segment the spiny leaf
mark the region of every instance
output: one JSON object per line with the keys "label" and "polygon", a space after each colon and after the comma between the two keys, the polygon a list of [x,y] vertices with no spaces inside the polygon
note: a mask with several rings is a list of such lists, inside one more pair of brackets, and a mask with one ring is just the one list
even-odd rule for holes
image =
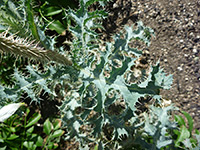
{"label": "spiny leaf", "polygon": [[[170,89],[171,85],[172,85],[173,79],[172,75],[170,75],[166,76],[166,73],[163,72],[163,69],[159,69],[157,73],[154,75],[156,83],[155,81],[155,85],[157,86],[159,86],[162,87],[164,89]],[[159,65],[158,63],[156,67],[159,67]]]}
{"label": "spiny leaf", "polygon": [[[91,49],[99,46],[95,43],[98,39],[98,34],[94,31],[95,29],[100,27],[96,20],[100,18],[105,17],[106,14],[105,11],[99,11],[97,10],[92,12],[88,12],[87,8],[87,6],[94,2],[90,0],[90,1],[81,0],[80,3],[80,8],[76,11],[75,11],[71,9],[68,10],[68,14],[75,20],[76,24],[76,26],[74,27],[70,27],[69,29],[76,37],[76,39],[72,42],[77,43],[75,48],[74,46],[73,49],[82,49],[78,51],[74,51],[76,55],[78,58],[76,59],[82,59],[81,61],[79,60],[76,61],[81,62],[86,62],[87,64],[89,53],[88,54],[90,48]],[[80,58],[81,54],[83,56]]]}

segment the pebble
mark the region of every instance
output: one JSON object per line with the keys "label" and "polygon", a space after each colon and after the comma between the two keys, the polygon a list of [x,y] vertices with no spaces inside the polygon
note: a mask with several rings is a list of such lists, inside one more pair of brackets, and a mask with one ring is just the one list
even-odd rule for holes
{"label": "pebble", "polygon": [[188,91],[192,91],[193,87],[191,86],[187,86],[186,89]]}
{"label": "pebble", "polygon": [[115,8],[119,7],[118,4],[114,3],[113,6],[113,8]]}
{"label": "pebble", "polygon": [[200,58],[199,57],[195,57],[194,60],[196,62],[198,62]]}
{"label": "pebble", "polygon": [[177,67],[178,70],[181,71],[184,69],[181,67]]}
{"label": "pebble", "polygon": [[197,49],[193,49],[193,53],[197,53]]}

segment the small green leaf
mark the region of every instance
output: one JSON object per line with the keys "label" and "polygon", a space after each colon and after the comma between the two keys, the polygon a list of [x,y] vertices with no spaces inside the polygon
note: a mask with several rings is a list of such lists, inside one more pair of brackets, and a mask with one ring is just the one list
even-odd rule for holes
{"label": "small green leaf", "polygon": [[13,140],[19,137],[18,135],[14,134],[11,135],[11,136],[6,139],[9,140]]}
{"label": "small green leaf", "polygon": [[36,144],[38,147],[41,146],[43,146],[43,138],[40,136],[38,136]]}
{"label": "small green leaf", "polygon": [[44,10],[45,12],[44,16],[45,15],[46,16],[52,16],[58,14],[62,12],[62,9],[58,8],[60,7],[56,7],[50,6],[52,7],[49,7]]}
{"label": "small green leaf", "polygon": [[26,8],[26,10],[27,18],[26,18],[28,22],[30,28],[32,32],[32,34],[38,42],[39,40],[40,42],[40,38],[37,30],[37,27],[34,21],[34,15],[31,3],[32,3],[32,0],[26,0],[25,2]]}
{"label": "small green leaf", "polygon": [[190,133],[186,127],[184,126],[183,125],[180,129],[180,135],[178,137],[176,142],[175,143],[176,146],[178,146],[180,142],[182,142],[186,139],[190,137]]}
{"label": "small green leaf", "polygon": [[179,130],[176,129],[172,131],[178,136],[180,135],[180,134]]}
{"label": "small green leaf", "polygon": [[200,131],[196,129],[195,132],[197,135],[200,135]]}
{"label": "small green leaf", "polygon": [[14,127],[10,127],[10,131],[12,132],[16,132],[16,129]]}
{"label": "small green leaf", "polygon": [[60,137],[63,133],[64,135],[64,131],[60,129],[61,130],[56,130],[51,136],[51,138],[55,138]]}
{"label": "small green leaf", "polygon": [[0,143],[4,143],[4,139],[3,141],[2,137],[0,137]]}
{"label": "small green leaf", "polygon": [[53,124],[54,130],[56,130],[60,128],[61,126],[61,121],[57,119],[56,119],[54,123]]}
{"label": "small green leaf", "polygon": [[23,147],[24,145],[27,149],[29,146],[29,144],[26,140],[23,144]]}
{"label": "small green leaf", "polygon": [[49,29],[54,30],[59,34],[61,34],[66,30],[63,24],[58,20],[55,21],[54,21],[49,25]]}
{"label": "small green leaf", "polygon": [[193,125],[193,119],[192,118],[187,112],[183,111],[182,112],[187,119],[189,127],[190,135],[192,133]]}
{"label": "small green leaf", "polygon": [[180,116],[176,115],[175,116],[175,121],[179,124],[180,128],[182,125],[186,126],[185,123],[184,119]]}
{"label": "small green leaf", "polygon": [[38,135],[37,134],[33,134],[32,132],[31,137],[32,139],[36,138]]}
{"label": "small green leaf", "polygon": [[28,107],[26,110],[26,115],[28,115],[30,111],[30,109]]}
{"label": "small green leaf", "polygon": [[6,139],[9,140],[13,140],[19,137],[18,135],[14,134],[11,135],[11,136]]}
{"label": "small green leaf", "polygon": [[37,146],[35,145],[33,141],[28,141],[30,142],[26,141],[22,144],[28,149],[31,150],[35,150]]}
{"label": "small green leaf", "polygon": [[48,135],[50,135],[52,129],[52,125],[50,121],[49,120],[48,118],[44,123],[44,125],[43,132]]}
{"label": "small green leaf", "polygon": [[5,147],[0,147],[0,150],[6,150],[7,146],[3,146]]}
{"label": "small green leaf", "polygon": [[32,120],[31,118],[31,120],[26,126],[26,128],[29,127],[38,122],[38,121],[41,117],[41,114],[37,113],[35,114],[34,115]]}
{"label": "small green leaf", "polygon": [[94,148],[94,150],[98,150],[98,144],[96,144]]}
{"label": "small green leaf", "polygon": [[27,130],[28,133],[32,133],[34,129],[34,126],[33,126]]}
{"label": "small green leaf", "polygon": [[55,143],[51,142],[47,145],[47,149],[53,149],[54,145],[54,144]]}

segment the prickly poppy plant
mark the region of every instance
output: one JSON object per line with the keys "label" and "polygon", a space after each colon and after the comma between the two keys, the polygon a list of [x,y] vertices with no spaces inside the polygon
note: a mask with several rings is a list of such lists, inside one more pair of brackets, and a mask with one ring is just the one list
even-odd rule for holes
{"label": "prickly poppy plant", "polygon": [[[31,12],[32,10],[29,3],[21,1],[24,6],[19,8],[30,13],[24,16],[28,22],[27,29],[38,40],[42,42],[40,46],[29,40],[18,36],[13,30],[9,29],[0,34],[0,50],[4,53],[10,53],[17,57],[28,58],[29,61],[25,68],[24,72],[14,66],[14,73],[12,76],[15,80],[14,85],[10,86],[0,85],[0,94],[2,107],[5,102],[14,102],[19,101],[24,94],[34,102],[38,103],[42,100],[41,95],[48,94],[52,100],[57,96],[61,99],[62,105],[58,107],[62,115],[61,116],[63,127],[66,129],[65,140],[78,142],[80,149],[87,149],[91,148],[102,149],[125,149],[137,147],[139,149],[160,149],[167,146],[173,146],[172,138],[168,132],[170,129],[174,129],[176,126],[174,122],[170,121],[171,117],[170,112],[175,109],[172,105],[164,106],[162,97],[158,94],[160,89],[169,89],[172,83],[172,75],[166,75],[159,65],[159,62],[153,66],[147,63],[143,51],[130,46],[134,40],[140,40],[149,47],[151,36],[154,34],[152,29],[146,27],[139,21],[135,30],[132,26],[125,26],[123,32],[116,33],[113,37],[112,42],[101,41],[98,34],[95,29],[102,28],[101,24],[101,20],[107,16],[105,10],[88,11],[92,4],[99,2],[103,8],[104,1],[98,0],[80,0],[79,9],[75,10],[69,9],[64,11],[65,17],[70,18],[73,23],[69,25],[69,30],[73,36],[72,40],[70,47],[70,52],[65,52],[61,47],[56,49],[54,45],[56,37],[52,38],[48,37],[35,23]],[[2,20],[0,24],[5,25]],[[49,47],[49,50],[44,49]]]}

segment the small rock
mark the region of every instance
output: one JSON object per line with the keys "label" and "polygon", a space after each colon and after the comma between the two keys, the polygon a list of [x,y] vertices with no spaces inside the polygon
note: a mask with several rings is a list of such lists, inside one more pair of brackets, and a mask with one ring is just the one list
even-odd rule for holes
{"label": "small rock", "polygon": [[197,53],[197,49],[193,49],[193,53]]}
{"label": "small rock", "polygon": [[115,8],[119,7],[118,4],[114,3],[113,6],[113,8]]}
{"label": "small rock", "polygon": [[186,89],[188,91],[192,91],[193,89],[193,87],[191,86],[187,86]]}
{"label": "small rock", "polygon": [[178,70],[181,71],[184,69],[181,67],[177,67]]}
{"label": "small rock", "polygon": [[194,60],[196,62],[198,62],[200,58],[199,57],[195,57]]}

